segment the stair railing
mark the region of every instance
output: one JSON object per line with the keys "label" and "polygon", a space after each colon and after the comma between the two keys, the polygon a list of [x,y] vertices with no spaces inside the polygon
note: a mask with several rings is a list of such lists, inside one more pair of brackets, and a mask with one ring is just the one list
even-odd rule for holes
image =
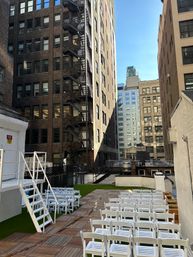
{"label": "stair railing", "polygon": [[[44,189],[46,184],[47,185],[46,190],[46,204],[47,206],[48,194],[51,195],[54,200],[54,223],[56,222],[56,218],[58,210],[59,204],[59,203],[56,196],[55,192],[54,192],[46,174],[46,161],[47,157],[46,153],[38,152],[34,152],[33,163],[33,174],[35,181],[39,179],[43,180],[44,182]],[[39,157],[40,155],[43,156],[43,164]],[[43,178],[42,176],[43,174]]]}

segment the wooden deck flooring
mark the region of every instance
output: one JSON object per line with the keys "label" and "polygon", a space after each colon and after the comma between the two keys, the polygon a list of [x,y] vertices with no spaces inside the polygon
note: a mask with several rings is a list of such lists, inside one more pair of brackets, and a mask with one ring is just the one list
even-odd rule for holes
{"label": "wooden deck flooring", "polygon": [[86,231],[90,231],[90,227],[89,218],[100,218],[99,209],[103,209],[104,205],[104,202],[107,202],[109,197],[117,197],[119,191],[111,190],[97,190],[84,197],[81,201],[81,207],[70,215],[64,215],[59,218],[55,224],[49,226],[44,234],[34,233],[36,234],[28,234],[16,233],[10,236],[5,239],[0,241],[0,257],[22,257],[26,256],[31,257],[82,257],[82,245],[80,237],[80,230]]}

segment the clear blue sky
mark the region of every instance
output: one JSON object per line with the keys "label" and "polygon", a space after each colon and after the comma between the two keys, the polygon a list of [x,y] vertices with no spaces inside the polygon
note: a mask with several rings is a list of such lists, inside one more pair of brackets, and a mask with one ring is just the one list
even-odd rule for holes
{"label": "clear blue sky", "polygon": [[141,80],[149,80],[158,78],[157,57],[157,40],[159,21],[159,17],[162,11],[162,5],[161,0],[115,0],[116,28],[117,59],[118,83],[125,82],[126,72],[126,67],[134,65],[138,73]]}

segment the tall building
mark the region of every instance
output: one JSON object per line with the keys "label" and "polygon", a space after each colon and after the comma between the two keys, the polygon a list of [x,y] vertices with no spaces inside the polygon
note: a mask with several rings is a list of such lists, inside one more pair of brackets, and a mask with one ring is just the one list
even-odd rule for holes
{"label": "tall building", "polygon": [[8,53],[7,49],[8,45],[8,36],[9,16],[9,1],[7,0],[1,0],[0,3],[0,25],[1,23],[0,30],[0,80],[0,103],[3,103],[9,106],[11,106],[12,100],[12,92],[13,72],[13,63],[12,59]]}
{"label": "tall building", "polygon": [[127,67],[126,85],[122,84],[118,85],[118,103],[117,108],[118,140],[119,158],[122,159],[135,158],[136,152],[136,146],[141,142],[140,135],[141,131],[140,126],[140,117],[139,94],[139,78],[136,73],[135,67]]}
{"label": "tall building", "polygon": [[141,140],[142,144],[146,147],[146,151],[150,153],[150,158],[155,159],[164,159],[164,149],[163,134],[162,117],[161,108],[160,95],[160,91],[159,80],[150,80],[148,81],[140,81],[139,85],[140,95],[140,99],[141,121]]}
{"label": "tall building", "polygon": [[163,119],[163,123],[164,139],[166,159],[170,160],[173,159],[173,155],[172,148],[169,142],[168,130],[171,125],[171,115],[180,97],[182,90],[188,90],[193,88],[193,17],[193,0],[163,0],[163,11],[160,17],[160,23],[158,40],[159,48],[158,56],[159,68],[159,73],[161,96]]}
{"label": "tall building", "polygon": [[31,121],[27,132],[26,147],[28,151],[48,151],[48,161],[52,163],[62,163],[63,158],[67,157],[68,162],[75,165],[93,166],[94,164],[103,165],[106,159],[116,159],[116,137],[115,114],[116,92],[115,36],[114,25],[114,5],[112,0],[99,1],[59,0],[21,0],[11,0],[9,28],[9,51],[14,55],[14,84],[13,91],[14,99],[13,104],[22,114]]}

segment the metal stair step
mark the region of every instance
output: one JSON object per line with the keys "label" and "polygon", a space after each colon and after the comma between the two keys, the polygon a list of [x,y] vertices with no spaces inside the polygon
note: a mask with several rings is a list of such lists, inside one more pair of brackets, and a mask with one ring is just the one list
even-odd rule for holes
{"label": "metal stair step", "polygon": [[38,220],[36,221],[42,220],[45,216],[45,218],[49,216],[49,215],[48,211],[47,213],[45,213],[42,215],[36,218]]}
{"label": "metal stair step", "polygon": [[34,210],[34,214],[39,212],[45,209],[43,208],[45,207],[41,207],[39,208]]}
{"label": "metal stair step", "polygon": [[39,194],[33,194],[35,195],[33,195],[28,196],[27,194],[27,198],[30,199],[34,198],[39,197]]}
{"label": "metal stair step", "polygon": [[50,218],[49,220],[44,223],[43,222],[40,226],[40,228],[44,228],[43,227],[48,225],[53,222],[52,221]]}
{"label": "metal stair step", "polygon": [[32,187],[33,188],[24,188],[24,191],[27,192],[34,191],[36,189]]}
{"label": "metal stair step", "polygon": [[37,200],[39,201],[35,201],[30,203],[32,207],[33,206],[37,204],[40,204],[41,203],[42,205],[43,201],[41,200]]}

